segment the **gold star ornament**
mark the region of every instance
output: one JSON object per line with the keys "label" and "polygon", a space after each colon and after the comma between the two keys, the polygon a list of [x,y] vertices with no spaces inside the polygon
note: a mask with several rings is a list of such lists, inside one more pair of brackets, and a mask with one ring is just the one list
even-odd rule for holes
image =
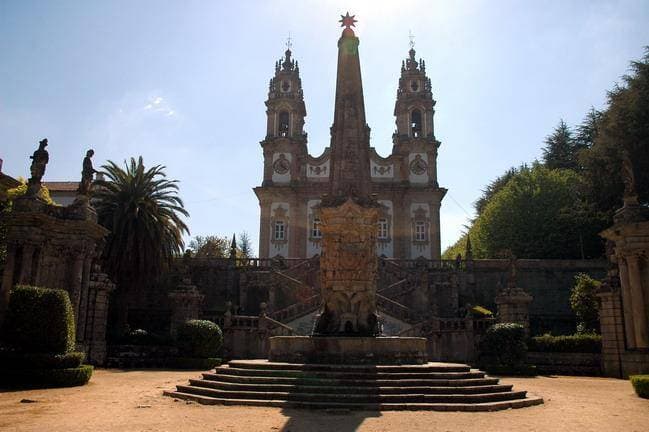
{"label": "gold star ornament", "polygon": [[338,21],[341,23],[341,27],[345,27],[348,29],[352,28],[350,27],[355,27],[355,22],[357,22],[356,18],[355,20],[355,15],[350,16],[348,11],[345,16],[341,15],[341,20]]}

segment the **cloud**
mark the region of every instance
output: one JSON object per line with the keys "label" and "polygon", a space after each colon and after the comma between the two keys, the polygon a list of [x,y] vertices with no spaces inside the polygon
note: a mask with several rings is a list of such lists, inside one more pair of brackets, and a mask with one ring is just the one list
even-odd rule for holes
{"label": "cloud", "polygon": [[154,113],[159,113],[167,117],[172,117],[176,116],[176,110],[172,107],[168,101],[161,96],[157,95],[149,98],[146,104],[143,109]]}

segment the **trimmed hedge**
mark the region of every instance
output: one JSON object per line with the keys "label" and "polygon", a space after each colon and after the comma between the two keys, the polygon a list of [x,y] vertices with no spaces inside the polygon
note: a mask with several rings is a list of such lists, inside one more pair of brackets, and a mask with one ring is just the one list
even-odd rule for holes
{"label": "trimmed hedge", "polygon": [[560,336],[553,336],[548,334],[535,337],[528,339],[528,350],[535,352],[583,353],[601,353],[601,336],[596,334],[580,334]]}
{"label": "trimmed hedge", "polygon": [[189,320],[178,328],[176,338],[176,345],[179,351],[179,355],[184,357],[199,358],[204,359],[216,357],[222,344],[223,338],[222,332],[218,325],[210,321],[204,320]]}
{"label": "trimmed hedge", "polygon": [[221,365],[222,361],[220,358],[197,358],[179,357],[168,359],[167,367],[179,369],[200,370],[209,370]]}
{"label": "trimmed hedge", "polygon": [[649,399],[649,375],[634,375],[630,376],[630,380],[633,387],[636,393],[639,397]]}
{"label": "trimmed hedge", "polygon": [[91,377],[93,370],[93,366],[89,365],[83,365],[77,368],[59,369],[28,369],[0,370],[0,382],[2,387],[9,388],[44,388],[67,387],[79,386],[87,384]]}
{"label": "trimmed hedge", "polygon": [[65,369],[78,368],[82,363],[85,358],[85,353],[81,352],[72,352],[64,354],[25,353],[15,352],[8,352],[0,351],[0,368],[21,369]]}
{"label": "trimmed hedge", "polygon": [[490,310],[482,306],[476,305],[471,308],[470,311],[473,318],[479,318],[477,319],[486,318],[492,318],[494,313]]}
{"label": "trimmed hedge", "polygon": [[525,343],[525,331],[522,325],[514,323],[503,323],[496,324],[487,329],[484,337],[479,346],[479,361],[481,365],[489,371],[498,369],[502,373],[516,373],[516,369],[521,369],[525,364],[527,353],[527,347]]}
{"label": "trimmed hedge", "polygon": [[67,353],[75,349],[75,326],[72,306],[67,292],[62,290],[27,286],[15,286],[11,292],[7,315],[0,336],[7,345],[20,351],[32,353]]}

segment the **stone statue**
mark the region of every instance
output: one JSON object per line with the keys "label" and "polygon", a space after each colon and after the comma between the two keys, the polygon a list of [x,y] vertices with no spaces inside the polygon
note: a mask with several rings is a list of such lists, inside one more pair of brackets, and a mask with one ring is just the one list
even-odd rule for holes
{"label": "stone statue", "polygon": [[84,195],[89,196],[92,190],[93,175],[97,172],[93,167],[91,158],[94,154],[94,150],[90,149],[87,152],[85,157],[83,161],[82,178],[79,187],[78,192],[80,195]]}
{"label": "stone statue", "polygon": [[629,155],[627,151],[624,151],[622,158],[622,169],[621,173],[624,184],[624,197],[625,199],[637,197],[636,187],[635,182],[635,176],[633,168],[633,164]]}
{"label": "stone statue", "polygon": [[49,160],[49,154],[45,149],[48,144],[48,140],[45,138],[39,142],[39,147],[30,158],[32,161],[30,169],[31,176],[28,182],[29,186],[28,187],[27,195],[31,196],[35,196],[40,190],[42,177],[44,176],[46,166]]}

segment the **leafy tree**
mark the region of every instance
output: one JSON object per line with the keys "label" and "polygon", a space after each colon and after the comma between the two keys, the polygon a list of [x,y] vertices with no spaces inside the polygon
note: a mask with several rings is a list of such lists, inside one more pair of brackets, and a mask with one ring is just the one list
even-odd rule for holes
{"label": "leafy tree", "polygon": [[230,256],[230,242],[226,237],[222,237],[215,235],[208,235],[206,236],[196,236],[189,242],[189,248],[193,253],[195,257],[204,258],[225,258]]}
{"label": "leafy tree", "polygon": [[485,207],[491,198],[506,185],[508,181],[518,173],[520,169],[522,169],[526,166],[524,165],[518,169],[513,167],[509,169],[502,175],[498,177],[487,185],[485,189],[483,189],[481,197],[474,203],[474,207],[478,215],[482,213]]}
{"label": "leafy tree", "polygon": [[254,250],[249,236],[247,232],[243,230],[239,236],[238,249],[242,258],[252,258],[254,255]]}
{"label": "leafy tree", "polygon": [[603,115],[604,113],[591,107],[591,109],[587,114],[581,124],[576,127],[575,146],[579,157],[579,152],[591,148],[599,134],[599,130],[601,126]]}
{"label": "leafy tree", "polygon": [[[597,239],[597,231],[588,230],[582,225],[583,221],[575,217],[571,210],[578,200],[579,175],[573,171],[562,169],[551,170],[540,164],[536,164],[529,168],[523,168],[498,192],[493,196],[470,230],[475,258],[490,258],[502,255],[503,251],[510,250],[515,255],[521,258],[576,258],[581,256],[579,235]],[[599,242],[592,247],[589,242],[585,256],[599,255]]]}
{"label": "leafy tree", "polygon": [[598,333],[599,328],[598,311],[598,305],[595,293],[601,283],[584,273],[580,273],[575,276],[575,284],[571,291],[570,300],[570,304],[577,317],[577,333]]}
{"label": "leafy tree", "polygon": [[575,142],[570,129],[562,119],[555,128],[552,134],[545,139],[545,147],[542,149],[543,153],[543,160],[546,167],[552,169],[576,169],[578,168]]}
{"label": "leafy tree", "polygon": [[128,294],[139,288],[145,288],[157,279],[172,257],[182,252],[184,244],[182,236],[189,231],[182,218],[189,216],[178,193],[178,180],[168,180],[164,171],[165,167],[157,165],[146,170],[141,156],[137,161],[133,158],[122,168],[111,161],[101,167],[105,179],[96,181],[95,196],[95,205],[100,223],[111,231],[104,252],[104,259],[107,271],[118,286],[114,305],[116,310],[117,328],[121,334],[127,329],[128,315]]}

